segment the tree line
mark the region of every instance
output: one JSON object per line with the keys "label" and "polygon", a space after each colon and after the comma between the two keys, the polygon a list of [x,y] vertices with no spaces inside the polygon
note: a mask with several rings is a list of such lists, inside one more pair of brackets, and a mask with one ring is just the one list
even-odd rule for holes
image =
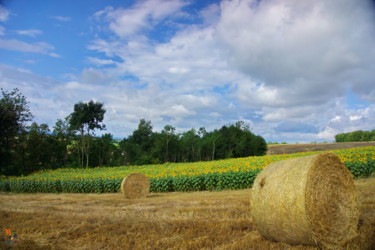
{"label": "tree line", "polygon": [[267,145],[263,137],[253,134],[249,125],[242,121],[238,121],[232,124],[224,125],[219,129],[208,131],[203,127],[197,129],[193,128],[184,132],[177,133],[176,128],[171,125],[167,125],[159,132],[153,131],[152,122],[141,118],[136,130],[129,136],[121,140],[114,140],[113,135],[105,132],[101,137],[95,136],[95,130],[105,130],[104,117],[105,111],[103,103],[91,101],[86,103],[80,102],[74,105],[72,113],[64,119],[58,119],[52,129],[46,124],[39,124],[32,122],[33,116],[30,111],[26,98],[16,89],[9,92],[2,89],[2,97],[0,101],[0,155],[1,175],[25,175],[42,170],[61,168],[73,168],[153,164],[172,162],[185,162],[206,161],[238,157],[264,155],[267,150]]}
{"label": "tree line", "polygon": [[359,130],[351,132],[346,133],[342,133],[335,135],[335,141],[338,142],[348,142],[367,141],[375,141],[375,129],[370,131],[365,131]]}

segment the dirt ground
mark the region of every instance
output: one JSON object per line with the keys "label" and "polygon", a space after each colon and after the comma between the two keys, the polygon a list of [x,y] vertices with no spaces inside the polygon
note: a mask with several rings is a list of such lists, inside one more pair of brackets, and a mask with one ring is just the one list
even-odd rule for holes
{"label": "dirt ground", "polygon": [[[18,194],[0,193],[0,224],[2,232],[0,244],[0,249],[294,249],[317,249],[309,246],[293,246],[281,243],[273,242],[264,238],[257,232],[251,217],[250,203],[251,189],[244,190],[213,192],[169,193],[152,193],[147,198],[132,200],[126,200],[120,193],[112,194]],[[356,243],[347,249],[374,249],[375,245],[375,177],[355,181],[359,194],[361,215],[359,229],[361,234]],[[4,241],[5,229],[9,229],[18,236],[15,242]]]}
{"label": "dirt ground", "polygon": [[320,143],[298,144],[285,144],[269,145],[268,148],[267,155],[284,154],[303,152],[314,151],[325,151],[329,150],[342,149],[358,147],[375,146],[375,142],[373,141],[371,142],[352,142],[330,143]]}

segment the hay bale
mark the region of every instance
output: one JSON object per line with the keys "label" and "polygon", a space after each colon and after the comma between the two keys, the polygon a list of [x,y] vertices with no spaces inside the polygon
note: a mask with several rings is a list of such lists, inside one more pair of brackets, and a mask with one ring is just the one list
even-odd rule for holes
{"label": "hay bale", "polygon": [[139,173],[132,173],[125,177],[121,184],[121,191],[124,196],[128,199],[133,199],[146,197],[149,193],[150,186],[150,182],[148,178],[144,175]]}
{"label": "hay bale", "polygon": [[337,156],[331,153],[325,153],[317,155],[309,156],[272,163],[262,170],[255,179],[252,191],[252,216],[258,231],[266,238],[290,244],[301,244],[317,246],[325,248],[337,248],[356,237],[359,214],[357,203],[357,194],[351,173],[343,164]]}
{"label": "hay bale", "polygon": [[344,245],[343,249],[374,250],[375,248],[375,218],[364,218],[367,220],[363,220],[360,218],[358,233],[359,235],[351,240]]}

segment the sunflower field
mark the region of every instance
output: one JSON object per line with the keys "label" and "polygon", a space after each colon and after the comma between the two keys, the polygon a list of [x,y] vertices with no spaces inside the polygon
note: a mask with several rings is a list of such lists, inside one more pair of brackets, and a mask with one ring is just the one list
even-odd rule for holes
{"label": "sunflower field", "polygon": [[[141,173],[147,176],[151,183],[150,192],[192,191],[234,189],[242,189],[251,187],[256,176],[261,170],[269,164],[277,161],[321,153],[321,151],[316,152],[307,152],[290,154],[272,155],[230,159],[206,162],[182,163],[169,163],[157,165],[128,166],[116,167],[106,167],[86,169],[62,169],[43,171],[24,177],[0,178],[0,191],[21,192],[36,193],[34,192],[57,193],[99,193],[118,192],[122,181],[124,177],[131,173]],[[351,172],[354,178],[367,177],[371,175],[375,170],[375,146],[369,147],[336,150],[330,151],[338,156],[345,165]]]}

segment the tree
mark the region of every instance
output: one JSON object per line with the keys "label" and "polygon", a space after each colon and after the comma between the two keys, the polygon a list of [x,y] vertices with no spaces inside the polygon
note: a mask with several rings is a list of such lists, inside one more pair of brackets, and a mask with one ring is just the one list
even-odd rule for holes
{"label": "tree", "polygon": [[96,167],[97,166],[110,166],[111,164],[111,158],[114,158],[113,154],[116,148],[113,143],[113,138],[112,134],[108,133],[104,134],[103,134],[101,138],[95,138],[95,145],[96,147],[95,154],[97,161]]}
{"label": "tree", "polygon": [[30,127],[27,138],[26,145],[27,152],[26,156],[27,162],[25,166],[26,168],[22,174],[27,174],[38,171],[44,169],[48,169],[52,168],[51,163],[51,158],[53,155],[51,146],[51,140],[49,140],[49,134],[50,130],[47,124],[38,124],[33,122]]}
{"label": "tree", "polygon": [[375,139],[375,130],[370,131],[366,131],[358,130],[357,131],[353,131],[348,133],[340,133],[335,135],[335,141],[338,142],[345,142],[364,141],[374,141]]}
{"label": "tree", "polygon": [[128,151],[127,155],[131,160],[131,164],[137,164],[141,165],[154,163],[153,158],[151,152],[154,146],[154,138],[153,134],[151,121],[146,121],[145,119],[141,119],[139,123],[138,127],[128,139],[127,142],[128,146],[127,147]]}
{"label": "tree", "polygon": [[16,171],[15,173],[18,175],[26,175],[40,170],[47,169],[52,169],[54,166],[54,162],[53,160],[54,156],[53,139],[49,132],[50,132],[49,128],[47,124],[38,124],[34,122],[28,127],[28,130],[18,134],[17,137],[17,142],[14,147],[13,152],[13,157],[11,165],[13,166]]}
{"label": "tree", "polygon": [[203,160],[215,160],[215,157],[216,143],[220,135],[219,136],[219,131],[215,129],[214,131],[204,133],[203,137],[201,138],[202,142],[201,141],[202,146],[203,156]]}
{"label": "tree", "polygon": [[151,148],[152,146],[152,140],[151,142],[153,132],[152,131],[152,126],[151,121],[146,121],[145,119],[141,119],[138,126],[137,130],[134,131],[132,135],[129,139],[134,143],[140,146],[142,150],[147,150]]}
{"label": "tree", "polygon": [[[74,130],[79,131],[81,137],[80,146],[79,160],[82,168],[85,164],[87,169],[89,165],[90,139],[91,135],[94,134],[94,130],[97,129],[104,130],[106,125],[102,124],[106,110],[102,107],[105,104],[98,102],[91,101],[87,103],[80,102],[74,105],[74,112],[70,113],[69,120],[70,127]],[[86,158],[86,162],[84,165],[84,158]]]}
{"label": "tree", "polygon": [[132,143],[129,139],[130,138],[125,138],[119,143],[119,147],[121,152],[122,160],[119,162],[124,165],[129,165],[135,163],[138,157],[139,153],[139,146],[136,144]]}
{"label": "tree", "polygon": [[33,117],[28,106],[28,103],[25,96],[22,95],[17,88],[16,88],[9,92],[1,89],[2,96],[0,100],[0,160],[1,174],[7,175],[12,174],[12,170],[8,168],[10,167],[12,149],[15,145],[17,135],[24,131],[28,122],[32,120]]}
{"label": "tree", "polygon": [[198,146],[200,138],[197,134],[196,130],[193,128],[189,130],[183,133],[182,133],[181,137],[182,153],[182,161],[186,162],[193,161],[191,162],[197,161]]}
{"label": "tree", "polygon": [[69,151],[69,146],[71,146],[73,141],[75,137],[74,131],[70,128],[69,121],[68,119],[62,120],[63,119],[58,119],[55,124],[52,135],[53,135],[53,152],[54,156],[53,160],[54,162],[55,168],[59,168],[64,167],[71,163],[73,159],[69,159],[69,155],[71,155],[72,151],[71,153],[72,148],[71,147]]}
{"label": "tree", "polygon": [[175,127],[174,127],[170,125],[165,125],[163,131],[162,129],[161,133],[163,136],[164,141],[165,145],[165,157],[164,161],[167,162],[169,161],[169,152],[170,144],[171,140],[175,137],[174,131],[175,133]]}

